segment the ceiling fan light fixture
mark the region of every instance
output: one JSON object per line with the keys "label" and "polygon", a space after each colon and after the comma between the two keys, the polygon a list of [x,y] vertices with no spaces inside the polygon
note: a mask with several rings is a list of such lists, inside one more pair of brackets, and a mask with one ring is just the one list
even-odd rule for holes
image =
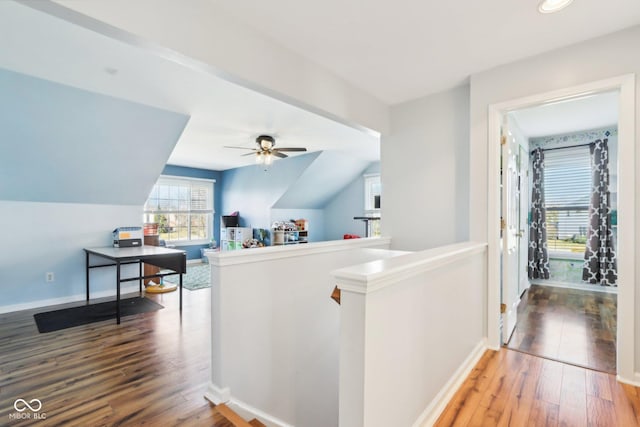
{"label": "ceiling fan light fixture", "polygon": [[256,143],[259,145],[261,149],[266,150],[271,150],[275,144],[275,139],[272,137],[268,135],[261,135],[256,138]]}
{"label": "ceiling fan light fixture", "polygon": [[538,10],[540,13],[547,14],[557,12],[563,9],[573,2],[573,0],[544,0],[539,3]]}

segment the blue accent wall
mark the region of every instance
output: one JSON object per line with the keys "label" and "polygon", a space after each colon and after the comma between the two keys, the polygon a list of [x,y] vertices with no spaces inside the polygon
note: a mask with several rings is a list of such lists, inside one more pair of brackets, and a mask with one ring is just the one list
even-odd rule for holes
{"label": "blue accent wall", "polygon": [[[85,255],[82,248],[112,245],[112,229],[121,226],[142,225],[143,204],[166,163],[188,120],[188,116],[98,94],[13,72],[0,69],[0,211],[5,224],[11,224],[3,231],[3,255],[0,260],[0,312],[81,300],[85,297]],[[91,298],[116,295],[115,272],[113,268],[91,270]],[[123,276],[129,277],[137,273],[137,266],[123,266]],[[137,282],[123,283],[123,290],[137,289]],[[48,272],[54,273],[55,281],[46,282],[45,277]]]}
{"label": "blue accent wall", "polygon": [[[213,185],[214,193],[214,208],[213,235],[219,246],[220,238],[220,222],[222,199],[222,192],[220,190],[222,179],[222,172],[210,170],[171,165],[166,165],[162,171],[162,175],[176,176],[205,179],[211,179],[217,181]],[[185,246],[177,246],[176,248],[186,251],[188,259],[196,259],[201,258],[201,249],[209,247],[207,245],[189,245]]]}
{"label": "blue accent wall", "polygon": [[271,209],[277,201],[314,161],[320,153],[316,152],[274,161],[272,165],[265,171],[261,165],[254,165],[222,171],[221,195],[222,201],[221,214],[227,215],[232,212],[239,211],[240,217],[240,226],[256,228],[271,228]]}
{"label": "blue accent wall", "polygon": [[139,205],[143,204],[188,121],[189,116],[155,108],[0,69],[0,200],[128,205]]}
{"label": "blue accent wall", "polygon": [[[324,226],[325,238],[328,240],[338,240],[343,238],[344,234],[354,234],[364,237],[365,233],[365,223],[360,220],[354,220],[353,216],[362,216],[364,212],[365,195],[364,194],[364,174],[371,174],[380,173],[380,162],[373,162],[331,200],[324,206]],[[382,198],[384,201],[384,194]]]}

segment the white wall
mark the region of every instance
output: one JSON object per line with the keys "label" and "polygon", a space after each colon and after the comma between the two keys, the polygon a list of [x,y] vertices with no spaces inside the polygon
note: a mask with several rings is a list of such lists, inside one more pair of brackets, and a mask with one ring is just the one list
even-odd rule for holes
{"label": "white wall", "polygon": [[486,245],[468,242],[457,244],[399,256],[359,266],[354,266],[334,272],[335,282],[341,290],[340,393],[340,427],[371,427],[431,425],[476,361],[484,353],[483,312],[482,299],[483,289],[486,284]]}
{"label": "white wall", "polygon": [[[0,215],[3,224],[8,225],[3,229],[2,252],[0,259],[0,292],[2,296],[0,312],[10,311],[85,299],[85,258],[84,247],[108,246],[112,244],[112,230],[118,227],[140,224],[143,207],[87,204],[0,201]],[[91,297],[115,295],[115,268],[95,269],[91,272]],[[55,282],[45,282],[45,272],[54,272]],[[124,274],[137,273],[137,265],[122,269]],[[123,285],[123,287],[138,289],[138,281]]]}
{"label": "white wall", "polygon": [[[84,2],[72,0],[54,0],[59,4],[144,38],[145,44],[152,43],[168,48],[206,64],[217,74],[274,97],[301,106],[305,106],[328,117],[335,117],[348,124],[357,124],[382,132],[387,130],[387,106],[374,97],[355,87],[325,68],[284,48],[265,38],[255,30],[241,23],[221,10],[215,3],[207,0],[190,0],[187,8],[183,3],[170,0],[119,0]],[[99,29],[95,24],[81,20],[93,29]],[[65,16],[74,22],[80,22],[76,17]],[[46,5],[35,5],[50,10],[55,9]]]}
{"label": "white wall", "polygon": [[469,159],[468,150],[469,128],[468,124],[469,86],[463,86],[391,107],[391,133],[382,137],[381,148],[382,182],[384,198],[382,205],[382,235],[393,236],[393,249],[419,250],[467,240],[468,236],[468,181]]}
{"label": "white wall", "polygon": [[[487,241],[488,235],[487,199],[488,147],[488,118],[487,109],[490,104],[509,101],[514,99],[619,76],[630,73],[640,74],[640,55],[638,55],[638,43],[640,39],[640,26],[634,28],[543,54],[476,74],[471,77],[470,112],[471,146],[470,181],[470,210],[473,214],[470,218],[470,238],[477,241]],[[640,262],[640,227],[636,227],[635,241],[636,265]],[[637,144],[639,133],[640,109],[636,108],[635,127],[635,139]],[[640,367],[640,339],[636,338],[635,365]],[[636,212],[640,211],[640,196],[636,192]],[[640,316],[634,316],[636,330],[640,330]],[[640,163],[640,150],[636,150],[636,171]],[[640,98],[640,85],[636,84],[636,104]],[[637,292],[639,286],[638,279],[634,278],[634,285]],[[636,301],[636,312],[640,312],[640,301]]]}
{"label": "white wall", "polygon": [[208,256],[212,267],[212,381],[207,397],[216,402],[227,401],[244,409],[256,409],[269,415],[281,425],[312,427],[336,426],[338,422],[338,405],[339,307],[330,297],[333,287],[329,274],[332,270],[382,257],[378,251],[363,248],[389,248],[389,239],[356,239],[347,241],[326,242],[219,253]]}

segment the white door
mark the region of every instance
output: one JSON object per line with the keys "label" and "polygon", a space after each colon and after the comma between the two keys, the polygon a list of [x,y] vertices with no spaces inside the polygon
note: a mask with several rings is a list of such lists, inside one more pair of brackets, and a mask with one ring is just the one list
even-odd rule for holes
{"label": "white door", "polygon": [[520,180],[519,155],[519,145],[510,134],[505,123],[502,130],[502,186],[503,190],[502,199],[502,218],[503,222],[502,235],[502,305],[502,339],[505,344],[509,341],[517,322],[517,310],[520,300],[519,288],[520,284],[520,253],[519,249],[520,223],[520,193],[519,184]]}
{"label": "white door", "polygon": [[523,293],[530,285],[527,272],[528,256],[529,228],[528,224],[529,204],[530,197],[529,192],[529,154],[528,149],[519,144],[519,197],[520,201],[519,206],[519,237],[518,241],[519,247],[519,293],[521,297]]}

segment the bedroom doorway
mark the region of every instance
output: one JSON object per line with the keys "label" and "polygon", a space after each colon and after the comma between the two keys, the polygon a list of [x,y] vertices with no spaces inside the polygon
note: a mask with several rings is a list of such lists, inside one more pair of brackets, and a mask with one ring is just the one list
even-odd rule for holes
{"label": "bedroom doorway", "polygon": [[[519,248],[527,247],[528,251],[524,259],[518,256],[520,278],[503,275],[503,280],[515,281],[506,287],[519,290],[517,313],[518,322],[503,343],[508,348],[609,373],[616,373],[617,275],[616,259],[617,247],[617,187],[618,93],[613,91],[508,112],[506,125],[509,153],[518,153],[515,157],[526,172],[514,192],[507,181],[503,194],[510,198],[513,209],[523,211],[524,216],[513,217],[507,212],[505,234],[517,227]],[[603,254],[592,273],[586,252]],[[594,224],[589,223],[600,211],[605,215]],[[590,248],[600,244],[602,239],[608,247]],[[511,165],[511,158],[502,164]],[[596,235],[607,231],[605,237]],[[599,197],[593,199],[595,189]],[[589,206],[594,202],[603,206]],[[595,160],[605,161],[604,166]],[[595,176],[599,184],[593,182]]]}
{"label": "bedroom doorway", "polygon": [[[535,106],[558,103],[612,91],[619,95],[620,117],[618,122],[619,140],[619,155],[618,178],[625,184],[619,188],[618,207],[619,212],[617,225],[619,234],[618,247],[618,283],[619,299],[615,310],[618,330],[615,332],[616,370],[621,379],[631,381],[634,377],[634,310],[633,303],[635,295],[634,277],[635,267],[633,260],[635,244],[634,235],[634,223],[635,181],[633,177],[635,149],[633,136],[635,107],[634,103],[635,83],[633,76],[620,77],[556,91],[489,106],[489,140],[496,143],[489,156],[489,203],[490,225],[490,235],[496,236],[489,241],[489,304],[488,309],[489,343],[500,341],[501,327],[507,320],[503,315],[497,319],[490,314],[498,311],[509,280],[502,280],[501,267],[502,249],[503,243],[500,238],[500,220],[501,216],[500,199],[502,192],[500,184],[500,129],[506,115],[514,111]],[[546,294],[540,290],[537,294],[539,300],[545,300],[539,296]],[[553,300],[561,298],[554,295]],[[604,301],[598,304],[609,304]]]}

